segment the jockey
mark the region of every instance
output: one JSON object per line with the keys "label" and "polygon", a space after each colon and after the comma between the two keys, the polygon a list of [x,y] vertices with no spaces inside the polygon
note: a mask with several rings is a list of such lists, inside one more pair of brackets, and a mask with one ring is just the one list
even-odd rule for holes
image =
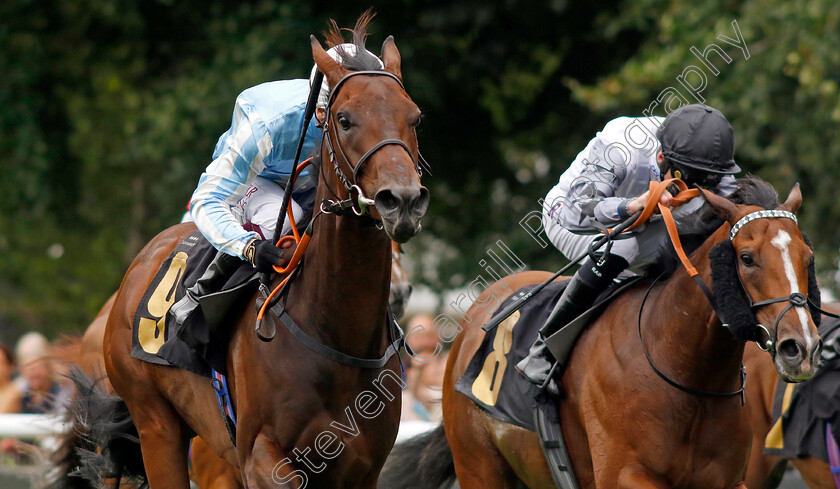
{"label": "jockey", "polygon": [[[681,106],[666,117],[619,117],[607,123],[578,155],[546,197],[543,212],[543,224],[550,241],[569,259],[580,256],[598,236],[598,232],[619,223],[643,209],[648,198],[649,183],[669,178],[680,178],[690,186],[698,184],[722,196],[729,196],[736,188],[735,174],[741,171],[733,159],[734,137],[730,124],[719,110],[700,104]],[[652,220],[635,231],[614,239],[610,249],[603,247],[584,259],[543,326],[527,357],[516,365],[516,369],[534,383],[544,386],[554,362],[543,340],[591,307],[597,297],[626,268],[641,272],[656,261],[669,242],[664,221]],[[676,220],[699,211],[704,199],[698,197],[673,210]],[[668,206],[672,196],[666,191],[659,201]],[[557,388],[549,384],[550,391]]]}
{"label": "jockey", "polygon": [[[173,305],[173,312],[181,323],[197,302],[195,298],[215,291],[241,262],[231,257],[247,261],[261,273],[271,273],[274,266],[284,266],[291,259],[291,249],[279,249],[272,240],[283,199],[285,185],[293,171],[293,162],[304,120],[304,111],[318,66],[313,66],[309,81],[302,79],[267,82],[245,90],[236,99],[230,129],[219,137],[213,155],[213,160],[201,176],[189,206],[190,217],[204,236],[220,253],[202,277],[179,304]],[[302,158],[316,154],[320,148],[322,133],[317,127],[324,119],[329,98],[329,87],[325,78],[321,85],[314,118],[306,129]],[[290,201],[295,219],[298,223],[306,212],[297,200],[304,194],[304,205],[311,208],[318,175],[306,168],[295,182],[294,197]],[[358,54],[355,44],[345,43],[331,48],[326,52],[337,62],[346,66],[345,57],[383,68],[381,60],[368,50]],[[286,220],[282,235],[291,231],[290,223]]]}

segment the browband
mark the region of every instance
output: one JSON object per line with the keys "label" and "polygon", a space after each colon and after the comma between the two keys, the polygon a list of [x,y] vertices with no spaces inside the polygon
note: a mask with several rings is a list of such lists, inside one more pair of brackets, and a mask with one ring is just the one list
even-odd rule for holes
{"label": "browband", "polygon": [[796,225],[798,222],[796,216],[791,212],[783,210],[773,209],[775,210],[761,210],[749,214],[740,219],[731,229],[729,239],[733,240],[742,227],[755,220],[765,218],[787,218],[793,220]]}

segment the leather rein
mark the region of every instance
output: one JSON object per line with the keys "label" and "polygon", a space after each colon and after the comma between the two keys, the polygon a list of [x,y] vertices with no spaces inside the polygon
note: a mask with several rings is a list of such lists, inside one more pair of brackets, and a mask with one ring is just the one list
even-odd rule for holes
{"label": "leather rein", "polygon": [[[330,131],[336,120],[331,108],[339,90],[347,80],[354,76],[387,76],[396,81],[404,91],[404,86],[400,78],[386,71],[353,71],[341,78],[332,89],[326,109],[325,121],[321,127],[324,134],[324,141],[335,172],[348,192],[348,198],[342,199],[331,189],[321,173],[325,186],[338,200],[324,199],[317,214],[311,219],[302,237],[297,230],[291,208],[287,209],[294,235],[293,239],[299,243],[288,266],[283,269],[275,269],[280,273],[289,274],[270,294],[264,285],[259,286],[264,299],[260,302],[255,332],[261,341],[270,341],[275,337],[276,330],[273,324],[268,324],[268,331],[263,332],[265,312],[270,309],[276,314],[279,320],[295,338],[312,351],[330,360],[350,367],[366,369],[378,369],[385,365],[404,343],[404,335],[389,307],[386,313],[389,343],[384,354],[378,359],[367,359],[351,356],[322,344],[304,332],[285,311],[285,303],[277,304],[291,280],[300,269],[297,267],[310,240],[314,222],[322,214],[346,215],[349,208],[357,217],[365,215],[369,206],[374,205],[374,200],[366,197],[357,182],[357,175],[377,150],[389,145],[397,145],[403,147],[411,158],[418,175],[422,177],[424,166],[429,167],[418,150],[416,159],[407,143],[399,139],[385,139],[376,144],[363,154],[355,165],[351,164],[342,147],[339,135]],[[351,181],[341,169],[336,153],[351,171]],[[295,174],[300,173],[305,166],[311,163],[311,159],[300,165]],[[320,84],[312,89],[319,89]]]}
{"label": "leather rein", "polygon": [[[701,194],[699,189],[688,189],[684,182],[676,178],[658,183],[651,182],[650,187],[651,195],[641,215],[629,230],[634,228],[644,222],[652,215],[654,207],[658,207],[661,213],[673,245],[684,267],[703,292],[724,327],[730,326],[724,314],[719,308],[714,295],[693,266],[682,248],[675,222],[669,208],[659,203],[659,199],[669,185],[675,184],[680,191],[674,198],[678,206]],[[655,366],[643,340],[641,327],[644,305],[653,287],[661,277],[655,279],[646,292],[639,309],[638,324],[639,336],[643,352],[649,364],[655,373],[670,385],[682,391],[699,397],[720,398],[728,398],[740,396],[743,405],[746,379],[746,371],[742,363],[741,370],[741,388],[730,392],[715,392],[696,389],[682,385],[671,379]],[[740,274],[738,274],[741,289],[749,301],[751,310],[781,302],[789,302],[776,319],[776,328],[786,313],[794,307],[805,307],[809,303],[821,312],[826,313],[804,295],[797,291],[786,297],[781,297],[754,302],[740,281]],[[743,226],[757,219],[772,218],[788,218],[798,224],[796,216],[788,211],[775,209],[755,211],[741,218],[731,229],[729,235],[730,242],[734,239]],[[771,340],[768,328],[758,323],[756,327],[763,330],[769,339],[762,345],[759,341],[755,341],[762,350],[774,352],[778,331]]]}

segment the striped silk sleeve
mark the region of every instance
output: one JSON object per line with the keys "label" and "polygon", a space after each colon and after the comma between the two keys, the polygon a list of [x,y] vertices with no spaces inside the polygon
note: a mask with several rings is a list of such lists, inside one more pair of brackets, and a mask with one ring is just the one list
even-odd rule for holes
{"label": "striped silk sleeve", "polygon": [[264,167],[263,158],[271,151],[271,139],[253,108],[237,99],[231,128],[225,139],[216,149],[212,163],[205,170],[192,197],[190,207],[192,216],[198,228],[209,241],[218,249],[228,254],[241,257],[245,244],[253,238],[259,237],[257,233],[246,231],[233,214],[232,208],[245,194],[250,183]]}

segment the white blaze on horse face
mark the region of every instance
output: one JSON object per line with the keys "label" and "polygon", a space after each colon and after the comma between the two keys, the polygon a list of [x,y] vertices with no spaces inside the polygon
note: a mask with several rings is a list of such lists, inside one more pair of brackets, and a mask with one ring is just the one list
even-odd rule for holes
{"label": "white blaze on horse face", "polygon": [[[783,230],[779,230],[777,236],[771,240],[771,244],[780,250],[785,271],[786,277],[788,278],[791,288],[791,294],[800,292],[798,286],[796,275],[790,256],[789,245],[792,240],[789,234]],[[804,307],[794,307],[802,325],[803,333],[808,351],[810,351],[813,341],[808,330],[808,319]]]}

